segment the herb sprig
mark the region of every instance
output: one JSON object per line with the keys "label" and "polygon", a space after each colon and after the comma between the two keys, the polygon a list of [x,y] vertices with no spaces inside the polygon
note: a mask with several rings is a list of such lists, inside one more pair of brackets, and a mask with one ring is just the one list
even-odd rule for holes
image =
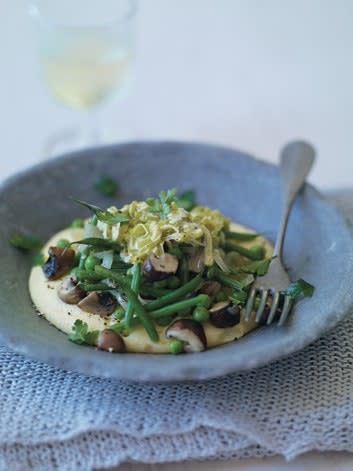
{"label": "herb sprig", "polygon": [[68,339],[73,342],[78,344],[82,344],[95,345],[99,334],[99,330],[92,331],[88,331],[88,324],[78,319],[74,323],[72,327],[73,333],[68,336]]}
{"label": "herb sprig", "polygon": [[282,294],[285,295],[289,296],[294,299],[296,299],[302,297],[310,297],[313,295],[315,288],[314,286],[307,282],[303,279],[299,279],[296,281],[291,283],[286,290],[282,291]]}
{"label": "herb sprig", "polygon": [[119,190],[119,186],[117,182],[110,177],[105,175],[103,175],[95,181],[94,185],[93,185],[96,190],[105,196],[109,197],[113,197],[117,194]]}
{"label": "herb sprig", "polygon": [[120,245],[115,242],[108,239],[98,238],[92,237],[90,238],[86,238],[79,240],[71,242],[70,245],[79,244],[92,246],[92,247],[100,249],[105,249],[114,250],[119,252],[121,248]]}
{"label": "herb sprig", "polygon": [[99,221],[101,221],[110,225],[115,225],[113,224],[128,222],[129,220],[128,216],[121,213],[113,214],[107,210],[102,209],[85,201],[73,198],[70,198],[75,202],[87,208],[93,212]]}
{"label": "herb sprig", "polygon": [[266,274],[268,270],[270,264],[274,257],[270,257],[263,260],[256,261],[249,263],[243,265],[238,268],[234,269],[230,268],[230,269],[233,274],[246,273],[250,273],[258,276],[262,276]]}
{"label": "herb sprig", "polygon": [[24,250],[37,250],[41,248],[43,244],[43,242],[38,238],[34,236],[20,232],[19,232],[15,234],[9,239],[9,242],[15,247]]}
{"label": "herb sprig", "polygon": [[166,191],[161,191],[158,198],[147,198],[146,201],[150,208],[150,211],[154,213],[160,213],[162,218],[166,218],[169,213],[171,209],[171,203],[173,202],[180,208],[182,208],[188,211],[192,210],[196,205],[196,196],[194,190],[188,190],[183,192],[177,196],[177,188],[173,188]]}
{"label": "herb sprig", "polygon": [[180,195],[176,196],[175,201],[178,207],[185,209],[185,210],[190,211],[196,206],[196,195],[194,191],[192,190],[183,191]]}
{"label": "herb sprig", "polygon": [[159,198],[147,198],[146,201],[149,207],[149,210],[154,213],[160,213],[162,218],[166,218],[169,213],[171,209],[171,203],[175,201],[176,192],[177,192],[176,188],[167,190],[167,192],[163,191],[159,192]]}

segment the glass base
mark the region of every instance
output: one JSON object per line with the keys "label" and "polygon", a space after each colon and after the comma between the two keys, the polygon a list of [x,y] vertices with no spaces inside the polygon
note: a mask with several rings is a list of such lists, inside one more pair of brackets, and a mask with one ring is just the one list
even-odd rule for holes
{"label": "glass base", "polygon": [[130,141],[134,138],[134,137],[130,129],[118,127],[120,129],[112,128],[94,128],[89,130],[77,128],[70,128],[59,130],[48,137],[44,143],[42,156],[45,159],[71,152],[78,150],[82,150],[86,148],[108,145]]}

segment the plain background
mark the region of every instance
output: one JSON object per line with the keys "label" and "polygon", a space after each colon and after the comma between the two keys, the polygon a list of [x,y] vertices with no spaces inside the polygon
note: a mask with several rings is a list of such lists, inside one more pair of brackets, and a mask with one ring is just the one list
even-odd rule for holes
{"label": "plain background", "polygon": [[[319,187],[348,186],[353,184],[353,30],[353,0],[140,0],[138,19],[138,52],[136,78],[127,101],[107,105],[95,113],[97,121],[115,128],[128,127],[135,138],[165,138],[194,140],[220,143],[247,151],[267,160],[276,161],[281,147],[286,141],[298,137],[308,139],[317,147],[319,159],[311,179]],[[48,135],[60,129],[84,123],[91,118],[84,113],[67,109],[48,96],[40,77],[32,34],[27,14],[28,2],[24,0],[0,0],[0,55],[1,59],[0,92],[0,135],[2,147],[0,174],[7,175],[42,158],[43,144]]]}
{"label": "plain background", "polygon": [[[28,3],[24,0],[0,0],[0,179],[43,159],[44,141],[57,130],[86,124],[92,121],[118,129],[128,128],[132,137],[139,139],[184,139],[224,144],[243,150],[275,163],[280,149],[287,140],[301,137],[312,142],[318,150],[318,161],[311,177],[312,182],[323,189],[353,185],[353,0],[140,0],[138,17],[138,45],[135,80],[129,97],[124,101],[110,104],[94,112],[86,113],[67,109],[48,96],[40,77],[33,37],[27,13]],[[170,470],[213,469],[258,471],[319,469],[333,471],[353,469],[353,459],[347,454],[324,454],[312,453],[288,465],[281,459],[242,462],[158,466],[153,467],[137,466],[135,470],[150,469]]]}

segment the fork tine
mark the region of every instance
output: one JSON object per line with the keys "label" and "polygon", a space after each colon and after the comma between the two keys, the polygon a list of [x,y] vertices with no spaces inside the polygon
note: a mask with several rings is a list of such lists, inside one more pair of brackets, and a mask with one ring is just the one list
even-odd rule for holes
{"label": "fork tine", "polygon": [[252,288],[249,295],[245,309],[244,318],[245,321],[248,321],[250,317],[252,311],[255,298],[256,294],[256,289],[254,288]]}
{"label": "fork tine", "polygon": [[261,290],[260,292],[261,294],[260,303],[256,313],[256,322],[259,322],[264,310],[268,295],[268,290]]}
{"label": "fork tine", "polygon": [[280,326],[284,323],[290,312],[292,305],[292,298],[289,296],[285,296],[284,301],[284,303],[282,311],[280,318],[278,322],[278,326]]}
{"label": "fork tine", "polygon": [[273,295],[272,298],[272,303],[271,308],[266,324],[269,325],[273,322],[274,316],[275,318],[276,313],[279,303],[280,298],[280,294],[277,290]]}

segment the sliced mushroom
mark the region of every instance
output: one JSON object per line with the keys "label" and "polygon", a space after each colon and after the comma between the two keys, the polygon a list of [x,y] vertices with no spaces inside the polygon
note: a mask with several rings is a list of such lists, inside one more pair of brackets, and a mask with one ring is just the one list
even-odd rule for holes
{"label": "sliced mushroom", "polygon": [[205,333],[203,328],[201,324],[191,319],[182,318],[184,319],[179,319],[169,326],[165,333],[167,338],[175,338],[184,342],[184,348],[185,352],[199,352],[204,351],[207,347],[207,341]]}
{"label": "sliced mushroom", "polygon": [[223,328],[232,327],[240,322],[240,310],[239,306],[231,304],[230,301],[222,301],[215,304],[209,309],[210,317],[210,321],[215,327],[219,328]]}
{"label": "sliced mushroom", "polygon": [[188,266],[189,270],[195,273],[199,273],[204,269],[205,263],[205,259],[204,248],[202,247],[198,247],[196,248],[195,248],[189,253],[188,258]]}
{"label": "sliced mushroom", "polygon": [[145,260],[143,267],[143,272],[146,277],[151,281],[156,281],[164,279],[170,276],[175,274],[178,268],[178,260],[173,254],[165,253],[159,256],[152,254]]}
{"label": "sliced mushroom", "polygon": [[212,298],[214,298],[220,290],[222,285],[218,282],[213,280],[208,280],[203,283],[197,291],[197,293],[202,294],[206,294]]}
{"label": "sliced mushroom", "polygon": [[116,299],[109,291],[105,291],[101,292],[92,291],[89,295],[82,299],[78,304],[81,309],[87,312],[99,315],[102,317],[105,317],[111,315],[117,307],[118,303]]}
{"label": "sliced mushroom", "polygon": [[117,333],[110,329],[105,329],[100,332],[97,341],[97,345],[98,349],[107,351],[111,353],[121,353],[125,352],[125,344],[123,338]]}
{"label": "sliced mushroom", "polygon": [[74,275],[69,275],[65,277],[58,290],[58,295],[61,300],[68,304],[77,304],[86,296],[86,292],[78,285],[78,278]]}
{"label": "sliced mushroom", "polygon": [[75,259],[75,251],[70,248],[64,248],[53,246],[48,249],[49,257],[46,262],[42,265],[42,269],[44,273],[49,280],[55,280],[60,278],[71,270],[74,265]]}

